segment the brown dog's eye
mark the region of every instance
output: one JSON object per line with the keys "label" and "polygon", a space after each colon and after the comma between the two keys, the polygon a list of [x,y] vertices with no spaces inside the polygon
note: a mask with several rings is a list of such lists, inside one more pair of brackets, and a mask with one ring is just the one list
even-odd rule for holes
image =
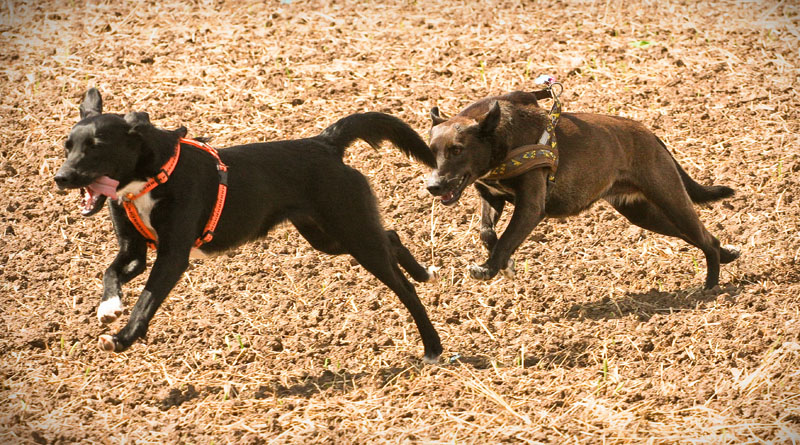
{"label": "brown dog's eye", "polygon": [[450,148],[450,152],[451,156],[456,156],[460,154],[462,150],[463,147],[459,146],[453,146]]}

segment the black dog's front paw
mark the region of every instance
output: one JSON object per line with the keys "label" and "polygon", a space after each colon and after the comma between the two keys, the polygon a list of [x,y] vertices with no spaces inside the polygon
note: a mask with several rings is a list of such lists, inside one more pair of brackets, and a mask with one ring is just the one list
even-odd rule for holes
{"label": "black dog's front paw", "polygon": [[121,346],[117,340],[116,336],[108,335],[106,334],[99,337],[99,345],[100,349],[106,352],[118,352],[118,346],[122,351]]}
{"label": "black dog's front paw", "polygon": [[497,274],[497,270],[493,271],[486,267],[473,264],[467,267],[470,275],[473,279],[482,280],[490,280]]}

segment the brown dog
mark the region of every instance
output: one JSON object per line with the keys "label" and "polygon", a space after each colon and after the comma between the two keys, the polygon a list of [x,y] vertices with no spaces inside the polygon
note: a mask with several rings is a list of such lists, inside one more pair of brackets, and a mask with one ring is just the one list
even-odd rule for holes
{"label": "brown dog", "polygon": [[[599,199],[604,199],[634,224],[654,232],[680,238],[701,249],[707,260],[706,289],[718,285],[720,264],[731,262],[739,256],[739,250],[730,246],[720,247],[720,241],[708,232],[694,211],[692,203],[705,203],[732,196],[734,191],[728,187],[699,185],[680,167],[661,140],[640,123],[625,118],[587,113],[563,113],[555,131],[558,148],[558,166],[553,183],[548,182],[549,168],[536,168],[507,179],[489,180],[485,178],[488,172],[502,163],[510,151],[521,146],[536,144],[545,131],[548,116],[536,100],[547,96],[541,93],[513,92],[505,95],[486,98],[472,104],[452,118],[441,117],[438,108],[431,109],[432,122],[430,146],[436,158],[436,165],[427,182],[428,191],[447,205],[455,203],[468,185],[474,183],[482,199],[481,240],[490,252],[488,260],[482,265],[472,265],[469,269],[472,278],[489,280],[500,271],[513,275],[512,254],[543,218],[575,215],[588,208]],[[515,205],[514,212],[506,229],[499,239],[494,231],[506,201]]]}

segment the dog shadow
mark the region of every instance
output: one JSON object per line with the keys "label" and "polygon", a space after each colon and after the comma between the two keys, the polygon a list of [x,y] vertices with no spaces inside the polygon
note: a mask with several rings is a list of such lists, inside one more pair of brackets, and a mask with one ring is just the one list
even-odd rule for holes
{"label": "dog shadow", "polygon": [[299,378],[286,385],[278,382],[260,386],[256,389],[254,396],[256,399],[293,397],[298,398],[310,398],[318,394],[330,391],[340,394],[345,394],[368,383],[372,385],[383,386],[389,385],[395,380],[408,373],[416,373],[417,366],[412,365],[405,367],[386,367],[372,373],[352,373],[345,371],[335,371],[328,369],[324,370],[320,375]]}
{"label": "dog shadow", "polygon": [[618,298],[605,297],[598,301],[574,304],[567,310],[565,316],[569,318],[600,320],[616,319],[634,316],[643,322],[649,321],[651,317],[657,314],[666,314],[676,311],[697,309],[699,304],[707,303],[717,300],[721,297],[726,300],[733,299],[743,291],[743,285],[729,284],[723,287],[719,287],[709,290],[695,288],[675,291],[662,291],[654,289],[641,293],[627,293],[623,296]]}

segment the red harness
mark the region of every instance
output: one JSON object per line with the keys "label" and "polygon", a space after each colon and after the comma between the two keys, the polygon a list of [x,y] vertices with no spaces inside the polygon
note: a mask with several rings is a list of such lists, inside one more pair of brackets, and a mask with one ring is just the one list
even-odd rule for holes
{"label": "red harness", "polygon": [[195,249],[211,241],[214,236],[214,231],[221,216],[225,201],[227,190],[227,167],[219,157],[217,150],[204,143],[190,139],[180,138],[175,149],[175,153],[162,167],[157,175],[149,178],[142,189],[137,194],[129,193],[122,198],[122,204],[130,221],[141,235],[145,238],[149,247],[155,250],[157,243],[157,236],[143,222],[133,201],[143,196],[168,180],[178,162],[181,150],[181,144],[190,145],[205,151],[212,155],[217,160],[217,168],[220,179],[216,202],[211,215],[204,229],[203,233],[194,243]]}

